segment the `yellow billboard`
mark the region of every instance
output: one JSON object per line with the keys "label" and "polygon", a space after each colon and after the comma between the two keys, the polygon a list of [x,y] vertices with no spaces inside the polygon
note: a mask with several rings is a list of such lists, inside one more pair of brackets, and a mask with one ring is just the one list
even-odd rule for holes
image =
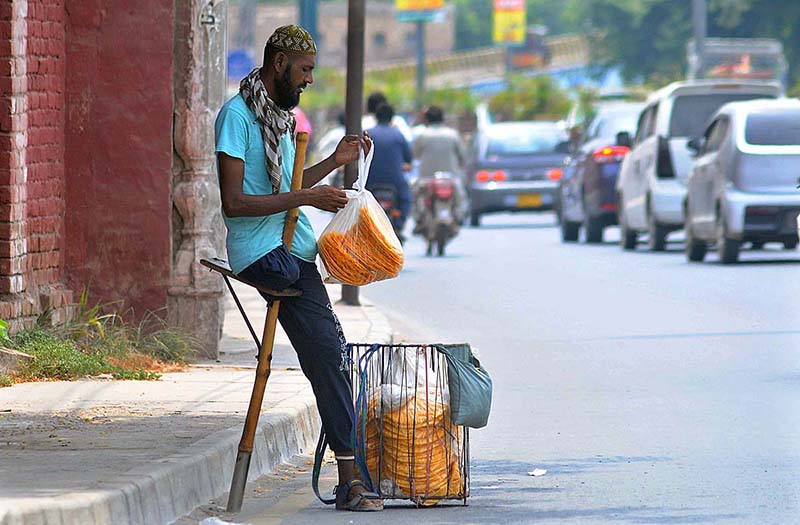
{"label": "yellow billboard", "polygon": [[395,0],[395,6],[397,11],[425,11],[442,9],[444,5],[444,0]]}
{"label": "yellow billboard", "polygon": [[525,0],[494,0],[494,42],[500,44],[524,44],[526,35],[526,19]]}

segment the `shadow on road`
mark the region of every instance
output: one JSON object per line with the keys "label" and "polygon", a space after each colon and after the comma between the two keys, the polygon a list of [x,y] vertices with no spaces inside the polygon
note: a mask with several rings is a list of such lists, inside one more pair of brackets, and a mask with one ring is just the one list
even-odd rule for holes
{"label": "shadow on road", "polygon": [[495,224],[489,223],[483,223],[478,227],[468,227],[472,230],[501,230],[524,229],[548,229],[555,228],[559,225],[554,222],[552,223],[499,223]]}

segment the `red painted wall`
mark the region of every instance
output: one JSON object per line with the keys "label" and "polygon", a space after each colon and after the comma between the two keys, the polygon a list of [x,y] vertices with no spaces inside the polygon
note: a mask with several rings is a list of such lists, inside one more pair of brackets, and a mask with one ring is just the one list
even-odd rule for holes
{"label": "red painted wall", "polygon": [[124,299],[127,306],[133,306],[137,316],[166,306],[171,264],[171,209],[173,93],[172,89],[174,4],[172,0],[66,0],[66,83],[65,156],[66,178],[66,273],[68,286],[77,293],[88,286],[91,300],[106,302]]}

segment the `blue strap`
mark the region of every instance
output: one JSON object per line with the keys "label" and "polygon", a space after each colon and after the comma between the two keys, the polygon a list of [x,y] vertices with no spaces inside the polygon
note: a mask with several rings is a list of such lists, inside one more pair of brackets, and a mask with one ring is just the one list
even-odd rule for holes
{"label": "blue strap", "polygon": [[[354,423],[351,434],[351,442],[356,460],[355,460],[363,480],[370,491],[377,492],[370,475],[366,459],[366,445],[365,441],[368,410],[368,401],[366,389],[366,385],[368,378],[368,366],[372,358],[380,349],[381,345],[377,344],[373,344],[358,360],[358,369],[359,387],[355,405],[355,416]],[[352,351],[352,346],[348,345]]]}

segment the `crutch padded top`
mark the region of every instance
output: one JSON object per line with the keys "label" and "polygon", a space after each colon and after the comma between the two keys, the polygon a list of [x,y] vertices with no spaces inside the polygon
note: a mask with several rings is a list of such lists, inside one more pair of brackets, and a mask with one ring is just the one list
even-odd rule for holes
{"label": "crutch padded top", "polygon": [[201,259],[200,263],[204,266],[225,276],[243,283],[269,295],[276,297],[297,297],[302,295],[302,291],[295,288],[288,288],[281,291],[274,290],[242,278],[234,273],[232,271],[227,261],[217,258]]}

